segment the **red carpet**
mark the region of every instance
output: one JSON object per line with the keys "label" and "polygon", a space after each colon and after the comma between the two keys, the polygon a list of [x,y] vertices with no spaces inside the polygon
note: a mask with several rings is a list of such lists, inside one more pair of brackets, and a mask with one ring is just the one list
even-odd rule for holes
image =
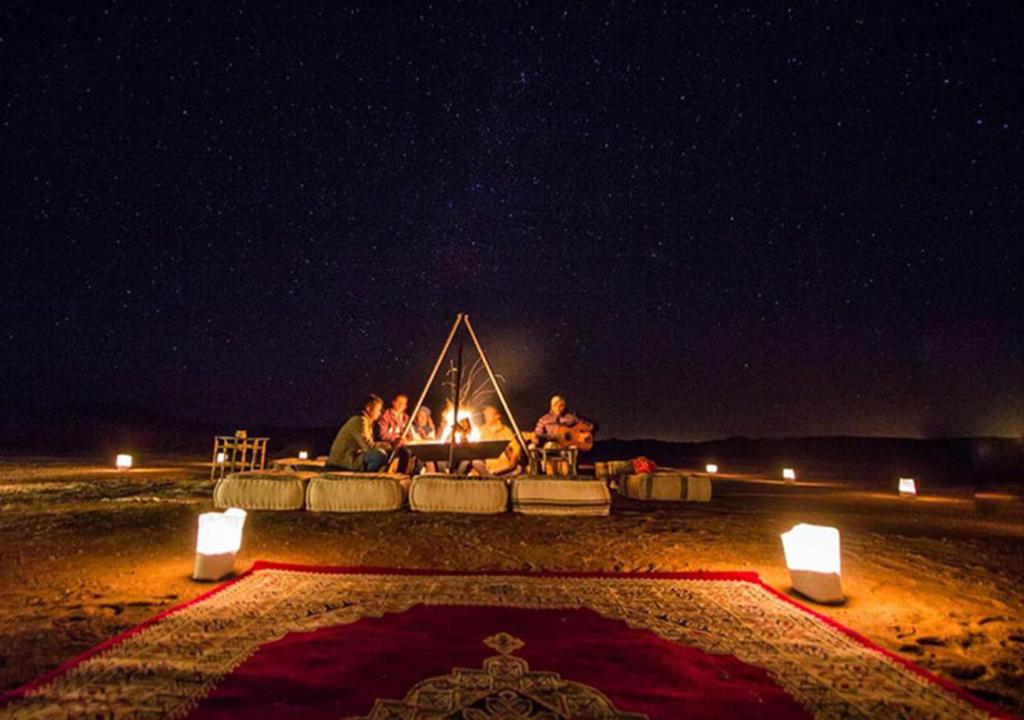
{"label": "red carpet", "polygon": [[8,697],[3,712],[11,717],[136,716],[207,718],[441,718],[490,719],[621,718],[990,717],[990,710],[957,689],[894,657],[762,585],[752,573],[692,573],[667,575],[525,574],[473,574],[293,567],[260,563],[251,572],[112,641]]}

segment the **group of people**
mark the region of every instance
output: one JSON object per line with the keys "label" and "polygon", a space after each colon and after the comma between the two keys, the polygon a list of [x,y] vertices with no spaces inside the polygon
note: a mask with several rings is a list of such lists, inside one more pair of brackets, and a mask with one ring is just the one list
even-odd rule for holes
{"label": "group of people", "polygon": [[[398,458],[398,471],[413,474],[424,468],[428,471],[436,471],[433,465],[418,462],[407,446],[419,442],[439,441],[442,435],[428,407],[420,406],[413,420],[409,422],[407,394],[399,393],[394,396],[386,410],[381,396],[370,394],[364,398],[357,412],[342,425],[332,445],[326,464],[328,470],[375,472],[385,471],[390,457]],[[488,476],[518,473],[520,466],[520,449],[513,431],[505,423],[501,411],[493,405],[483,407],[483,424],[478,428],[480,440],[507,440],[508,444],[505,451],[497,458],[473,461],[458,468],[458,472]],[[573,427],[585,420],[566,410],[566,401],[561,395],[551,397],[549,412],[539,418],[534,429],[534,441],[542,443],[560,428]],[[449,402],[445,411],[452,409]]]}

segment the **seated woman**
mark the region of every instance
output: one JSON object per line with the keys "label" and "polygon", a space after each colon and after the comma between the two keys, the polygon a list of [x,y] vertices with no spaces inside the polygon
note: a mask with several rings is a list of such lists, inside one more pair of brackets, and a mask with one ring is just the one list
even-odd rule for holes
{"label": "seated woman", "polygon": [[411,429],[414,441],[421,442],[427,442],[437,440],[437,434],[436,427],[429,408],[425,406],[421,406],[418,410]]}
{"label": "seated woman", "polygon": [[484,423],[480,429],[480,440],[505,440],[510,441],[500,457],[486,460],[475,460],[472,464],[474,474],[485,476],[506,475],[518,473],[520,447],[511,428],[505,425],[500,411],[494,406],[489,405],[484,407],[483,412]]}
{"label": "seated woman", "polygon": [[[412,437],[412,442],[431,442],[437,440],[437,431],[429,407],[421,406],[417,412],[410,430]],[[433,473],[437,472],[435,463],[433,461],[424,463],[424,468],[426,472]]]}
{"label": "seated woman", "polygon": [[389,470],[409,474],[415,473],[416,460],[404,446],[407,441],[412,439],[411,432],[407,432],[403,438],[403,431],[409,421],[409,415],[405,412],[408,405],[408,397],[403,393],[398,393],[393,397],[390,407],[384,411],[374,424],[375,430],[375,436],[378,441],[386,443],[395,450],[395,461]]}
{"label": "seated woman", "polygon": [[385,442],[378,442],[373,439],[373,425],[380,416],[383,408],[383,401],[378,395],[370,394],[364,399],[359,412],[348,419],[340,429],[332,445],[325,467],[327,471],[334,470],[376,472],[380,470],[386,462],[392,446]]}

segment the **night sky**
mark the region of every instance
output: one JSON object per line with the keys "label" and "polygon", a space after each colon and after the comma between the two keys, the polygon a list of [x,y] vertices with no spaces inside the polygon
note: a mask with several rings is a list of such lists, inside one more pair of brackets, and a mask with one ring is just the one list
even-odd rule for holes
{"label": "night sky", "polygon": [[0,394],[10,406],[105,401],[236,426],[248,424],[331,425],[341,421],[364,392],[417,392],[457,311],[468,312],[507,385],[520,423],[530,426],[554,390],[568,394],[570,407],[601,422],[602,436],[700,439],[731,435],[859,434],[917,436],[1024,433],[1024,64],[1022,11],[1017,3],[698,3],[406,3],[48,3],[6,2],[0,12],[3,147],[0,261]]}

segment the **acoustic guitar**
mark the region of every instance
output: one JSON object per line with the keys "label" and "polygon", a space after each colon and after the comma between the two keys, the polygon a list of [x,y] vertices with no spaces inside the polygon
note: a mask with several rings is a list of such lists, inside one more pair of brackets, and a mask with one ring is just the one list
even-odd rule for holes
{"label": "acoustic guitar", "polygon": [[583,453],[592,449],[594,441],[594,425],[583,420],[571,427],[559,427],[548,435],[547,439],[554,442],[560,448],[574,447]]}

